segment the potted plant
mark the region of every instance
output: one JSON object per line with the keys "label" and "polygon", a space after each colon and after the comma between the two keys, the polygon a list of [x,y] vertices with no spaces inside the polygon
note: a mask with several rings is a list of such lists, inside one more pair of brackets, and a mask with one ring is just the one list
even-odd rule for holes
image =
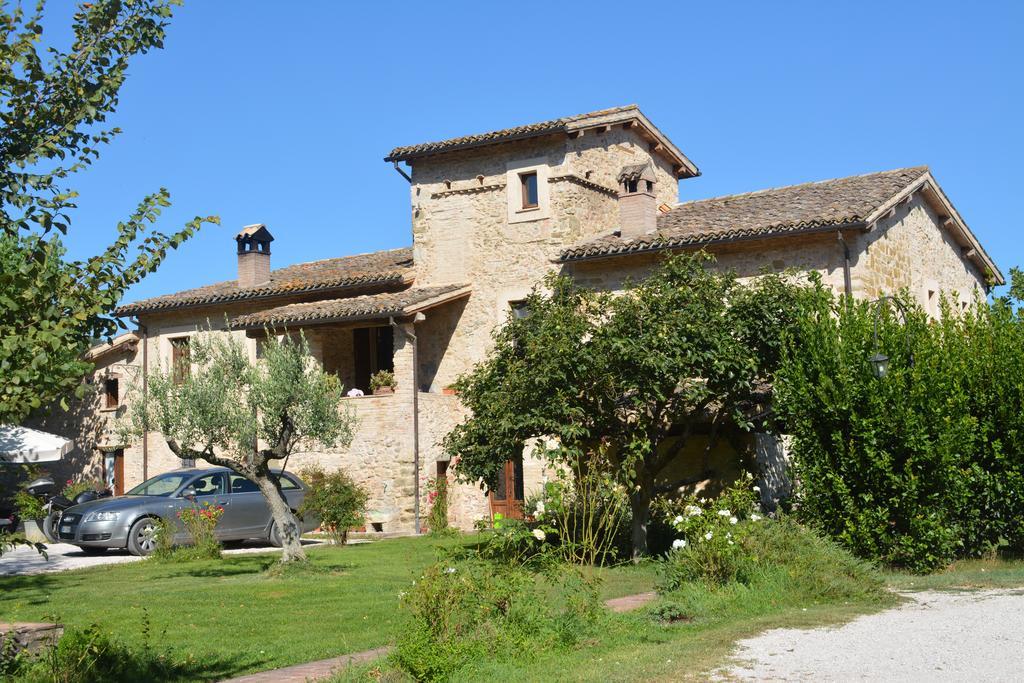
{"label": "potted plant", "polygon": [[384,370],[380,370],[372,375],[370,379],[370,389],[374,395],[393,394],[397,385],[392,371]]}
{"label": "potted plant", "polygon": [[42,501],[37,497],[30,494],[22,489],[15,494],[15,504],[19,517],[23,520],[25,537],[30,541],[36,543],[46,542],[47,540],[42,530],[42,521],[45,516]]}

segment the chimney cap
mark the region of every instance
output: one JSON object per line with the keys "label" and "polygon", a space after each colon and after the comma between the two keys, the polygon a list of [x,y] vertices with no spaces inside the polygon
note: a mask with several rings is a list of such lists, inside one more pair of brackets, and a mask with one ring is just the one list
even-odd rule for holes
{"label": "chimney cap", "polygon": [[238,247],[238,253],[257,252],[266,254],[270,254],[270,244],[274,238],[264,224],[252,224],[244,227],[235,237]]}
{"label": "chimney cap", "polygon": [[259,223],[244,226],[242,230],[235,236],[236,241],[240,241],[244,239],[252,239],[260,241],[273,241],[273,237],[267,229],[265,224]]}
{"label": "chimney cap", "polygon": [[623,184],[630,182],[636,182],[640,180],[646,180],[652,182],[656,182],[656,177],[654,171],[649,162],[627,165],[623,167],[617,177],[618,183]]}

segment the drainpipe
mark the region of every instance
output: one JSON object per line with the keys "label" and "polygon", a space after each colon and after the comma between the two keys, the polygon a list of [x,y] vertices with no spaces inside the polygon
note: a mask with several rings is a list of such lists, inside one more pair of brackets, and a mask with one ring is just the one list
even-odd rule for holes
{"label": "drainpipe", "polygon": [[[419,437],[418,378],[418,339],[415,333],[411,331],[403,332],[412,342],[412,363],[413,367],[412,376],[413,408],[413,444],[414,488],[414,509],[415,531],[417,535],[422,534],[420,504],[420,460]],[[425,315],[421,312],[414,315],[410,329],[415,323],[425,321]],[[394,329],[398,325],[393,316],[388,320]]]}
{"label": "drainpipe", "polygon": [[[142,324],[137,317],[131,318],[143,334],[142,347],[142,398],[144,410],[148,396],[148,327]],[[142,481],[148,480],[148,430],[144,429],[142,437],[143,472]]]}
{"label": "drainpipe", "polygon": [[399,162],[395,161],[393,164],[394,169],[408,181],[411,185],[413,181],[410,175],[403,169],[399,166]]}
{"label": "drainpipe", "polygon": [[852,298],[852,282],[850,261],[851,259],[849,246],[841,231],[837,231],[837,237],[843,249],[844,261],[844,288],[847,299]]}

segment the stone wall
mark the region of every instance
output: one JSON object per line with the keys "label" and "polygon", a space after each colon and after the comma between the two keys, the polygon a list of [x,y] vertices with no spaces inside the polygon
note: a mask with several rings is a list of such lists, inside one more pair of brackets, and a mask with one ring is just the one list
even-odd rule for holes
{"label": "stone wall", "polygon": [[942,227],[934,210],[918,192],[908,203],[899,205],[892,216],[880,220],[873,230],[859,235],[851,250],[855,257],[852,272],[855,292],[869,299],[906,289],[930,315],[937,317],[939,297],[944,292],[958,308],[972,304],[976,295],[984,298],[985,276],[963,254],[950,232]]}

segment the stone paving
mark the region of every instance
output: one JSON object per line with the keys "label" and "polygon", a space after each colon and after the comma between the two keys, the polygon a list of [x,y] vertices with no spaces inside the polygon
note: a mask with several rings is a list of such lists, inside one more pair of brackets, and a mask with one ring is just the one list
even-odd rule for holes
{"label": "stone paving", "polygon": [[[100,555],[88,555],[76,546],[64,543],[47,544],[47,558],[40,556],[34,549],[22,547],[3,555],[0,559],[0,576],[42,574],[137,561],[143,559],[132,555],[123,549],[112,549]],[[248,542],[242,547],[225,550],[224,555],[280,552],[279,548],[271,546],[264,542]],[[307,547],[328,543],[322,540],[303,539],[303,545]]]}

